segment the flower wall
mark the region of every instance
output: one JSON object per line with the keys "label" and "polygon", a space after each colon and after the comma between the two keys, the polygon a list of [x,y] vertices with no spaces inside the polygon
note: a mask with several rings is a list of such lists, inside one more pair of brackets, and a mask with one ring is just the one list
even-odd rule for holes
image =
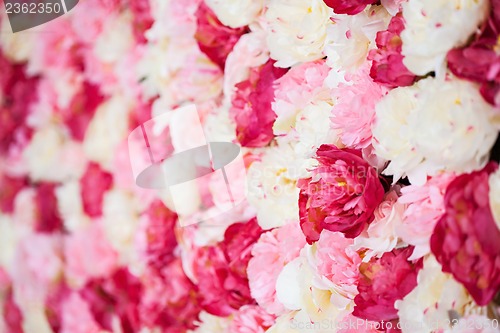
{"label": "flower wall", "polygon": [[[155,333],[159,332],[236,333],[376,332],[441,333],[500,332],[500,142],[500,0],[81,0],[71,12],[34,29],[12,34],[5,12],[0,19],[0,333]],[[178,194],[176,206],[166,189],[147,189],[137,185],[133,170],[137,142],[128,134],[151,119],[166,115],[171,120],[168,139],[159,149],[174,154],[198,145],[203,136],[192,134],[197,122],[177,109],[195,104],[204,134],[211,140],[238,144],[244,168],[226,170],[242,203],[210,219],[203,214],[227,206],[225,180],[214,173],[198,180]],[[187,223],[202,205],[203,223]]]}

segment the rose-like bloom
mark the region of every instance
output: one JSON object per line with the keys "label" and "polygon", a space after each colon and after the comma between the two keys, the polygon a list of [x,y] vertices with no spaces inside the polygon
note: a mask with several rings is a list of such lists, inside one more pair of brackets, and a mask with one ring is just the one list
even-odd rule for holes
{"label": "rose-like bloom", "polygon": [[392,88],[400,86],[407,86],[412,85],[416,78],[414,74],[409,71],[403,63],[402,46],[400,35],[404,28],[404,19],[400,13],[391,19],[387,30],[378,32],[376,38],[377,49],[370,51],[368,59],[372,60],[372,64],[370,74],[374,81]]}
{"label": "rose-like bloom", "polygon": [[283,313],[285,309],[281,303],[276,299],[276,282],[279,275],[285,265],[289,262],[298,257],[300,251],[306,244],[304,237],[297,222],[293,221],[291,223],[269,231],[261,235],[258,241],[252,248],[252,257],[249,262],[247,270],[251,295],[264,310],[269,313],[278,315]]}
{"label": "rose-like bloom", "polygon": [[262,66],[251,69],[250,76],[248,79],[239,83],[235,86],[237,90],[233,96],[232,107],[230,110],[230,114],[236,123],[237,138],[241,145],[245,147],[260,147],[265,146],[274,138],[273,131],[273,126],[276,116],[271,107],[271,103],[274,98],[274,86],[277,79],[287,72],[286,70],[274,67],[274,61],[271,60]]}
{"label": "rose-like bloom", "polygon": [[373,129],[373,144],[377,155],[391,161],[383,174],[394,175],[395,180],[407,175],[412,184],[423,185],[429,176],[437,175],[444,171],[461,173],[479,169],[483,166],[498,134],[498,123],[495,119],[495,111],[492,106],[485,102],[472,83],[449,76],[443,79],[431,78],[420,80],[415,86],[392,89],[376,106],[376,118]]}
{"label": "rose-like bloom", "polygon": [[267,35],[267,44],[271,54],[271,58],[277,61],[276,65],[280,67],[289,67],[295,64],[320,59],[323,55],[322,53],[326,37],[326,27],[330,24],[329,20],[331,11],[321,0],[272,0],[267,2],[267,7],[265,12],[265,16]]}
{"label": "rose-like bloom", "polygon": [[324,283],[325,278],[333,284],[332,288],[343,296],[352,300],[357,295],[357,287],[359,278],[358,269],[362,259],[353,247],[354,241],[344,237],[341,233],[324,231],[320,237],[316,244],[316,250],[314,253],[314,264],[319,275],[320,279],[319,283]]}
{"label": "rose-like bloom", "polygon": [[265,312],[261,307],[253,305],[245,305],[240,308],[235,314],[233,320],[229,326],[228,332],[235,333],[263,333],[270,327],[274,324],[275,318],[271,315]]}
{"label": "rose-like bloom", "polygon": [[398,201],[399,186],[397,186],[386,194],[384,200],[377,208],[374,213],[375,217],[374,221],[354,240],[355,250],[365,249],[363,261],[368,261],[374,256],[380,257],[386,252],[390,252],[400,244],[397,233],[397,229],[402,223],[406,206]]}
{"label": "rose-like bloom", "polygon": [[437,222],[445,211],[444,198],[445,191],[448,185],[455,177],[453,174],[443,174],[430,178],[423,186],[414,185],[406,186],[401,189],[402,196],[397,200],[401,204],[406,205],[403,216],[402,223],[396,227],[396,233],[403,241],[411,245],[415,246],[411,259],[416,259],[424,256],[430,253],[430,238]]}
{"label": "rose-like bloom", "polygon": [[206,0],[206,4],[214,11],[217,17],[223,24],[232,28],[239,28],[248,25],[256,20],[262,9],[263,5],[263,0],[232,0],[228,1],[220,0]]}
{"label": "rose-like bloom", "polygon": [[324,0],[325,4],[333,9],[334,12],[338,14],[343,14],[354,15],[364,10],[366,6],[373,4],[377,2],[376,0]]}
{"label": "rose-like bloom", "polygon": [[[353,16],[341,15],[333,15],[331,19],[335,23],[327,27],[327,39],[324,52],[327,57],[326,62],[332,69],[329,79],[329,86],[334,89],[337,82],[342,82],[342,72],[354,72],[361,66],[365,64],[370,50],[376,48],[375,40],[378,32],[386,30],[391,17],[382,6],[373,6]],[[330,83],[331,76],[340,71],[340,78],[334,82]]]}
{"label": "rose-like bloom", "polygon": [[481,84],[480,90],[482,95],[489,103],[497,106],[500,105],[500,97],[497,95],[500,90],[500,72],[498,69],[500,62],[497,52],[500,23],[500,1],[495,0],[491,1],[492,8],[488,24],[477,39],[471,44],[464,48],[457,48],[450,51],[447,55],[448,68],[458,77],[470,80]]}
{"label": "rose-like bloom", "polygon": [[444,198],[446,210],[444,214],[438,222],[431,238],[431,250],[443,267],[443,271],[452,273],[456,280],[462,283],[472,296],[478,305],[486,305],[491,301],[500,288],[500,232],[493,217],[489,203],[489,175],[498,168],[498,164],[492,162],[483,169],[469,174],[462,174],[449,184]]}
{"label": "rose-like bloom", "polygon": [[453,48],[463,46],[482,23],[488,14],[489,0],[470,0],[460,1],[438,0],[410,0],[402,4],[405,29],[401,32],[403,61],[404,65],[412,72],[418,75],[424,75],[433,71],[439,71],[443,65],[447,52]]}
{"label": "rose-like bloom", "polygon": [[197,21],[197,30],[195,36],[201,51],[207,55],[209,59],[223,69],[227,56],[231,51],[233,47],[237,42],[240,36],[245,32],[245,28],[234,29],[228,28],[221,23],[209,6],[202,1],[196,13]]}
{"label": "rose-like bloom", "polygon": [[350,148],[362,149],[367,147],[371,142],[372,133],[371,128],[375,115],[375,105],[383,96],[386,92],[386,89],[374,82],[369,75],[369,68],[367,64],[354,73],[345,75],[346,83],[340,83],[337,88],[333,90],[334,105],[332,111],[331,124],[333,129],[337,130],[343,144]]}
{"label": "rose-like bloom", "polygon": [[102,215],[102,203],[105,192],[109,190],[113,183],[113,176],[108,172],[102,169],[99,164],[93,162],[89,162],[85,172],[80,180],[80,194],[82,198],[83,209],[88,216],[93,217],[97,217]]}
{"label": "rose-like bloom", "polygon": [[354,298],[355,306],[353,315],[359,318],[380,322],[397,320],[398,316],[397,311],[394,305],[396,301],[402,299],[417,286],[417,275],[423,264],[422,259],[412,262],[408,260],[413,250],[412,246],[402,249],[397,249],[384,254],[381,258],[373,258],[369,262],[361,264],[359,269],[360,273],[358,288],[358,295]]}
{"label": "rose-like bloom", "polygon": [[204,247],[197,249],[196,255],[192,259],[193,272],[197,282],[201,298],[201,305],[204,310],[212,314],[220,316],[227,316],[237,311],[237,309],[246,304],[256,304],[251,296],[248,284],[247,271],[248,262],[251,256],[251,251],[254,244],[260,236],[262,229],[258,226],[255,217],[247,222],[232,224],[226,231],[224,235],[224,240],[217,245]]}
{"label": "rose-like bloom", "polygon": [[363,160],[360,151],[349,149],[340,149],[332,145],[323,145],[315,152],[318,166],[312,170],[312,178],[300,179],[297,185],[300,189],[299,200],[299,210],[301,227],[309,243],[317,241],[323,229],[343,232],[347,238],[353,238],[359,235],[365,226],[373,221],[375,208],[382,201],[384,194],[384,189],[378,178],[376,170]]}
{"label": "rose-like bloom", "polygon": [[479,310],[473,307],[473,300],[462,285],[455,280],[452,276],[441,271],[441,266],[432,255],[424,259],[423,269],[419,271],[417,278],[418,285],[401,300],[396,301],[396,305],[400,322],[403,328],[411,328],[411,333],[426,333],[440,329],[450,329],[449,320],[449,311],[453,311],[460,315],[464,315],[469,311]]}
{"label": "rose-like bloom", "polygon": [[490,188],[489,197],[490,205],[492,212],[493,216],[498,227],[500,230],[500,169],[490,175],[489,180],[489,190]]}

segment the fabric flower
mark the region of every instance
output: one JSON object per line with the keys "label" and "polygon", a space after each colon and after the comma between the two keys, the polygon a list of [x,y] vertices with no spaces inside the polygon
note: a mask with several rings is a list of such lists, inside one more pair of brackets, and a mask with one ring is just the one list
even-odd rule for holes
{"label": "fabric flower", "polygon": [[372,60],[372,64],[370,74],[374,81],[392,88],[400,86],[409,86],[413,84],[417,77],[407,69],[403,62],[402,47],[402,43],[400,35],[404,28],[405,21],[400,13],[391,19],[387,30],[378,32],[376,39],[377,49],[370,51],[368,59]]}
{"label": "fabric flower", "polygon": [[488,199],[489,189],[489,175],[499,167],[496,163],[492,162],[483,169],[469,174],[464,174],[458,177],[449,184],[444,198],[445,204],[445,213],[437,223],[431,238],[431,250],[443,267],[443,271],[453,274],[456,280],[463,284],[478,305],[485,305],[491,301],[500,288],[500,245],[498,241],[500,234],[492,214]]}
{"label": "fabric flower", "polygon": [[271,107],[271,103],[274,98],[274,84],[277,79],[287,72],[286,70],[274,67],[274,61],[269,61],[261,67],[251,70],[249,79],[235,85],[236,91],[233,97],[230,114],[236,123],[236,131],[238,140],[243,147],[261,147],[267,145],[274,137],[272,129],[276,116]]}
{"label": "fabric flower", "polygon": [[265,25],[267,33],[267,43],[272,59],[276,60],[276,66],[281,67],[289,67],[298,63],[316,60],[321,58],[326,36],[326,28],[329,24],[329,18],[331,11],[321,0],[272,0],[267,2],[265,13]]}
{"label": "fabric flower", "polygon": [[455,47],[463,46],[487,17],[489,1],[483,0],[468,0],[458,3],[446,0],[409,0],[402,4],[402,11],[405,22],[405,29],[401,32],[403,63],[414,74],[423,76],[432,71],[440,71],[448,51]]}
{"label": "fabric flower", "polygon": [[359,235],[365,226],[373,221],[375,208],[383,200],[384,190],[378,178],[376,171],[363,160],[359,151],[348,149],[340,149],[332,145],[323,145],[317,150],[316,157],[319,165],[312,171],[313,177],[305,179],[300,179],[297,185],[300,189],[299,202],[299,208],[301,228],[306,236],[308,244],[318,240],[322,230],[339,231],[349,238],[353,238]]}
{"label": "fabric flower", "polygon": [[364,10],[366,6],[376,3],[378,1],[370,0],[324,0],[325,4],[331,8],[332,8],[335,13],[339,14],[343,14],[354,15]]}
{"label": "fabric flower", "polygon": [[414,247],[408,247],[403,249],[397,249],[384,254],[381,258],[373,258],[369,262],[361,264],[359,268],[360,276],[358,287],[358,294],[354,300],[355,304],[353,315],[360,318],[378,322],[382,321],[387,322],[398,319],[397,311],[394,305],[396,301],[402,299],[410,292],[414,289],[417,284],[417,275],[423,264],[422,260],[412,262],[408,260]]}
{"label": "fabric flower", "polygon": [[251,295],[264,310],[269,313],[278,315],[284,313],[284,308],[280,302],[276,299],[276,282],[279,275],[284,266],[289,262],[298,257],[300,251],[306,243],[298,223],[292,222],[281,227],[273,229],[261,235],[259,239],[252,249],[252,257],[249,262],[247,270]]}

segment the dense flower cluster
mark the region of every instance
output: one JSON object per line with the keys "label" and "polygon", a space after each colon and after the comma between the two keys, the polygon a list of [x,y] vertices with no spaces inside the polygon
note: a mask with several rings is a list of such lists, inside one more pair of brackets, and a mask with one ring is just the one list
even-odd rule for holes
{"label": "dense flower cluster", "polygon": [[[499,332],[500,303],[500,107],[500,0],[82,0],[68,13],[25,33],[11,33],[7,14],[0,14],[0,333],[355,333],[486,333]],[[165,169],[171,155],[204,145],[206,141],[233,142],[240,154],[218,174],[215,165],[197,169],[188,164],[179,167],[203,176],[178,184],[183,190],[141,188],[134,176],[137,159],[157,159]],[[130,133],[142,125],[157,136],[146,144]],[[195,105],[200,119],[183,111]]]}

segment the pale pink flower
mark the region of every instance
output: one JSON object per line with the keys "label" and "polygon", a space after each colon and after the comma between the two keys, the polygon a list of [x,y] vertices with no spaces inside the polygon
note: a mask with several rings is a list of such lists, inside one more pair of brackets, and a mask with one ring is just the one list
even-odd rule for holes
{"label": "pale pink flower", "polygon": [[397,233],[400,238],[407,243],[416,247],[410,259],[416,259],[430,253],[430,240],[434,227],[439,219],[443,214],[445,210],[444,203],[444,194],[448,184],[456,177],[452,174],[444,174],[430,178],[423,186],[411,185],[401,189],[402,194],[398,201],[399,203],[407,205],[403,218],[402,224],[397,227]]}
{"label": "pale pink flower", "polygon": [[352,239],[345,238],[343,233],[327,231],[322,232],[320,238],[316,244],[316,268],[318,273],[322,276],[326,278],[334,284],[334,288],[341,294],[346,297],[353,299],[357,293],[358,273],[358,268],[362,260],[358,253],[354,250],[352,246],[354,242]]}
{"label": "pale pink flower", "polygon": [[237,313],[235,313],[234,318],[229,327],[229,332],[234,333],[263,333],[270,327],[274,324],[275,318],[271,315],[258,306],[252,305],[246,305],[241,307]]}
{"label": "pale pink flower", "polygon": [[66,276],[70,283],[80,286],[92,278],[104,277],[110,274],[117,264],[117,255],[106,238],[100,221],[93,221],[90,225],[73,233],[65,238],[64,248],[65,260],[66,265],[65,270]]}
{"label": "pale pink flower", "polygon": [[386,88],[373,81],[369,74],[369,62],[355,73],[351,74],[346,74],[346,83],[340,83],[338,87],[333,90],[334,103],[331,120],[333,129],[340,130],[340,137],[343,144],[350,148],[365,148],[370,144],[372,135],[371,127],[375,117],[375,104],[388,92]]}
{"label": "pale pink flower", "polygon": [[295,221],[284,226],[269,231],[263,234],[253,248],[252,253],[253,257],[250,259],[247,270],[251,294],[261,307],[269,313],[278,315],[284,313],[284,307],[278,300],[276,296],[276,282],[280,273],[285,265],[294,259],[299,256],[300,250],[305,246],[306,242],[298,223]]}
{"label": "pale pink flower", "polygon": [[63,302],[61,309],[62,310],[61,317],[61,333],[97,333],[101,332],[101,328],[94,319],[90,310],[88,303],[81,298],[78,293],[71,293]]}

